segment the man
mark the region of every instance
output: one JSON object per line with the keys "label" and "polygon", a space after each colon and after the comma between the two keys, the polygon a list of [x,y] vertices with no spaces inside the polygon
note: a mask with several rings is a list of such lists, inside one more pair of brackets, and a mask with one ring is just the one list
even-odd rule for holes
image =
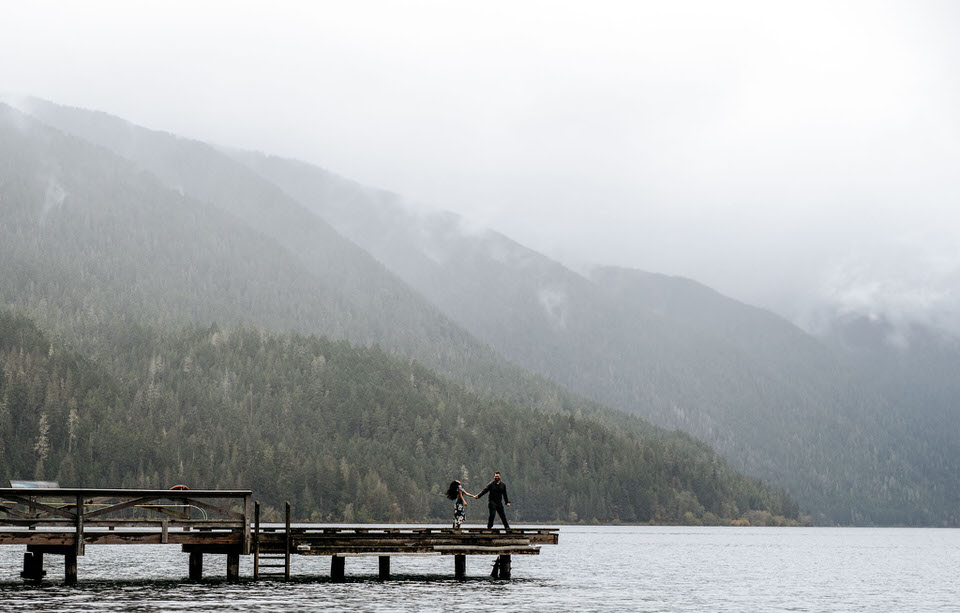
{"label": "man", "polygon": [[478,494],[474,498],[478,499],[489,492],[490,496],[488,503],[489,515],[487,529],[492,529],[495,516],[498,514],[505,529],[509,530],[510,527],[506,518],[503,503],[510,506],[507,490],[505,485],[502,481],[500,472],[495,472],[492,483],[490,483]]}

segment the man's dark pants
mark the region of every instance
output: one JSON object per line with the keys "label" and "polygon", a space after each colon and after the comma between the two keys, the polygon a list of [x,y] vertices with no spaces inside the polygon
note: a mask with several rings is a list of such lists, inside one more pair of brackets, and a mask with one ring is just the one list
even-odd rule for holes
{"label": "man's dark pants", "polygon": [[488,529],[492,529],[494,521],[495,515],[499,515],[505,529],[509,529],[509,525],[505,515],[505,510],[502,503],[497,503],[489,502],[488,505],[489,510]]}

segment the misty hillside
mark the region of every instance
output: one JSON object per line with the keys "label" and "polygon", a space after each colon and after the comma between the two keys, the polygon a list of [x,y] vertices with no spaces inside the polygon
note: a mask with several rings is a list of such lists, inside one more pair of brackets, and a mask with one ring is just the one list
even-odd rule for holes
{"label": "misty hillside", "polygon": [[233,154],[289,193],[383,262],[465,328],[515,362],[598,401],[692,433],[718,449],[739,469],[786,487],[826,523],[956,523],[958,515],[951,503],[958,487],[937,477],[930,465],[953,461],[951,449],[927,445],[923,433],[932,423],[910,430],[888,427],[892,401],[865,383],[830,349],[780,317],[729,299],[693,281],[622,269],[598,269],[587,278],[492,231],[472,231],[455,215],[411,210],[395,195],[364,187],[302,162],[248,153]]}
{"label": "misty hillside", "polygon": [[[251,486],[277,505],[284,496],[299,502],[302,512],[337,520],[422,519],[446,514],[438,485],[444,478],[497,467],[515,472],[514,483],[532,496],[526,508],[530,519],[721,522],[744,518],[763,523],[785,513],[797,519],[797,504],[738,475],[700,441],[621,418],[622,429],[571,416],[600,410],[564,394],[550,396],[568,415],[548,414],[469,393],[420,366],[375,347],[369,349],[315,337],[272,336],[264,330],[321,329],[340,336],[395,326],[397,335],[416,333],[405,321],[384,320],[364,326],[363,309],[353,310],[342,292],[285,247],[230,212],[169,187],[131,161],[0,106],[0,300],[40,319],[58,337],[50,339],[25,317],[0,316],[0,426],[4,444],[2,478],[54,478],[73,485],[156,486],[187,480],[199,487]],[[483,347],[449,324],[440,349],[470,363],[469,347]],[[182,326],[219,320],[259,326],[233,332]],[[480,376],[504,375],[503,387],[509,388],[515,368],[498,359],[501,371],[488,370]],[[412,480],[415,486],[385,495],[385,485]],[[415,336],[408,351],[433,341]],[[289,474],[289,482],[275,482],[274,474]],[[436,311],[423,304],[424,317]],[[552,481],[572,482],[558,489]],[[79,347],[86,358],[66,348]]]}
{"label": "misty hillside", "polygon": [[70,138],[6,107],[0,129],[11,135],[0,144],[23,193],[8,196],[10,228],[38,228],[37,234],[16,235],[5,245],[10,258],[25,272],[5,288],[8,304],[46,305],[40,319],[55,328],[73,324],[72,316],[60,317],[49,309],[155,321],[246,322],[278,329],[325,334],[364,345],[378,344],[455,377],[472,387],[540,404],[556,404],[555,394],[535,378],[508,363],[471,336],[362,249],[346,239],[275,186],[208,145],[141,128],[108,115],[73,109],[31,99],[30,110],[45,123],[84,139]]}
{"label": "misty hillside", "polygon": [[[247,266],[227,288],[216,285],[221,304],[203,292],[187,301],[195,284],[176,274],[161,282],[152,268],[135,284],[111,285],[111,275],[97,261],[85,264],[98,275],[88,287],[103,283],[132,304],[120,318],[158,311],[190,321],[245,321],[279,330],[318,332],[364,344],[379,343],[391,351],[417,359],[477,389],[547,409],[593,412],[609,423],[618,423],[613,415],[570,397],[500,359],[485,343],[507,359],[591,399],[693,434],[717,449],[738,469],[785,488],[823,523],[957,524],[956,485],[935,468],[954,464],[955,448],[928,442],[937,421],[903,421],[888,391],[873,385],[833,349],[771,313],[736,302],[694,282],[631,270],[604,268],[583,276],[495,232],[467,228],[456,215],[412,211],[396,196],[357,184],[301,162],[227,150],[136,127],[110,116],[33,101],[29,110],[47,122],[131,159],[162,180],[146,175],[140,179],[162,184],[163,198],[216,215],[259,236],[238,241],[237,253],[219,260],[218,267]],[[40,291],[25,281],[7,302],[28,306],[55,330],[68,325],[35,305],[62,304],[51,292],[88,275],[82,255],[65,257],[61,282]],[[165,252],[149,223],[130,221],[141,235],[126,246],[142,262],[158,259],[187,270],[206,259],[207,245],[188,258]],[[82,319],[113,304],[104,294],[73,311]],[[44,235],[51,239],[23,258],[26,267],[44,250],[65,244],[60,236]],[[248,274],[270,277],[273,265],[280,271],[265,283],[241,283]],[[45,193],[50,181],[36,181],[34,199]],[[210,229],[213,245],[233,244]],[[159,290],[166,284],[176,289],[172,296]],[[123,228],[120,218],[103,226]]]}
{"label": "misty hillside", "polygon": [[[712,451],[687,436],[661,431],[642,437],[605,428],[595,422],[489,402],[446,381],[425,369],[382,352],[311,336],[277,335],[247,328],[228,330],[193,326],[161,333],[140,325],[113,325],[100,340],[112,348],[114,357],[105,364],[114,374],[51,341],[28,318],[0,312],[0,479],[22,478],[55,479],[68,486],[163,488],[177,482],[200,488],[252,487],[274,518],[285,499],[293,502],[299,517],[330,521],[404,521],[447,518],[450,502],[441,493],[451,477],[460,476],[475,490],[494,469],[510,478],[516,519],[532,521],[631,521],[728,523],[733,520],[781,523],[798,520],[797,503],[736,473]],[[484,514],[474,509],[470,519],[477,522]]]}
{"label": "misty hillside", "polygon": [[[922,446],[921,452],[937,459],[928,463],[928,471],[947,484],[960,473],[960,432],[955,426],[960,409],[960,340],[949,333],[920,324],[894,325],[884,318],[872,318],[860,315],[836,316],[830,326],[822,331],[821,338],[832,346],[853,371],[869,386],[882,392],[893,408],[885,423],[892,430],[915,436]],[[960,507],[960,494],[950,489],[948,503]]]}

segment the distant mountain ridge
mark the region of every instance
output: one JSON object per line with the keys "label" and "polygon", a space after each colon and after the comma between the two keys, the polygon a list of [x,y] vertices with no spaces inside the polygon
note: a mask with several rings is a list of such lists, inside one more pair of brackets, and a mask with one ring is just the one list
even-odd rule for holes
{"label": "distant mountain ridge", "polygon": [[[194,297],[194,304],[171,307],[166,314],[189,313],[189,321],[238,321],[298,331],[323,333],[364,345],[379,344],[480,389],[497,390],[528,401],[555,402],[539,393],[536,378],[505,362],[496,352],[471,336],[361,248],[352,243],[273,184],[204,143],[142,128],[106,114],[56,105],[33,98],[26,103],[31,114],[45,124],[84,140],[72,145],[81,150],[88,142],[102,147],[100,154],[92,147],[85,155],[89,158],[120,156],[130,173],[146,172],[143,181],[152,181],[187,219],[198,214],[182,207],[195,208],[213,223],[230,229],[226,240],[236,252],[219,264],[221,274],[239,274],[229,268],[258,268],[262,271],[245,280],[243,291],[261,302],[255,307],[237,304],[226,289]],[[164,228],[133,223],[134,228],[146,235],[129,246],[134,253],[183,242],[183,237],[159,239]],[[175,263],[178,283],[193,284],[195,275],[214,271],[190,271],[194,261],[204,261],[201,257],[182,257],[173,253],[150,255],[151,261]],[[134,283],[126,287],[141,292],[154,292],[142,298],[146,311],[171,298],[155,294],[161,287]],[[220,240],[211,227],[197,236],[200,244],[209,238]],[[173,295],[180,296],[194,291],[184,286]],[[49,149],[44,155],[55,161],[59,153]],[[207,301],[223,300],[219,306],[207,308]],[[47,133],[48,142],[56,142],[57,132]],[[45,130],[39,125],[30,127],[34,135]],[[113,212],[120,217],[137,209]],[[183,232],[181,227],[169,227],[169,232]],[[20,124],[30,123],[26,118],[16,118]],[[178,250],[188,254],[190,245]],[[177,225],[174,218],[163,222]],[[106,193],[98,201],[107,202]]]}
{"label": "distant mountain ridge", "polygon": [[[515,397],[531,386],[537,392],[524,400],[560,406],[571,402],[499,359],[497,353],[577,394],[649,419],[668,428],[681,428],[718,449],[737,469],[784,487],[817,515],[819,523],[958,525],[957,487],[937,466],[955,466],[953,448],[928,444],[929,422],[891,423],[897,403],[832,346],[820,342],[776,315],[729,299],[695,282],[624,269],[600,268],[585,277],[493,231],[467,230],[456,215],[414,211],[397,196],[349,181],[305,163],[234,150],[216,150],[204,144],[160,135],[100,114],[35,101],[30,112],[52,126],[108,147],[162,177],[179,197],[180,192],[263,232],[274,244],[300,252],[296,265],[355,308],[355,319],[344,315],[337,331],[356,343],[381,342],[479,388]],[[311,216],[328,224],[333,235],[343,234],[354,246],[324,251],[310,245]],[[390,320],[390,301],[364,305],[364,295],[375,294],[380,278],[387,286],[406,288],[411,300],[400,299],[402,317]],[[311,264],[311,258],[330,257],[350,273]],[[223,188],[224,177],[239,177],[240,195]],[[275,220],[260,209],[277,202],[283,211]],[[429,322],[445,321],[437,338]],[[406,296],[403,289],[388,290],[387,296]]]}
{"label": "distant mountain ridge", "polygon": [[[285,215],[295,215],[297,205],[274,189],[269,196],[232,210],[231,182],[224,180],[228,195],[189,186],[173,188],[136,162],[0,105],[0,430],[0,479],[29,476],[88,486],[162,487],[185,480],[199,487],[253,486],[275,507],[284,499],[297,501],[301,513],[336,521],[387,521],[436,519],[450,511],[439,494],[444,480],[503,469],[526,496],[523,513],[532,520],[714,523],[798,521],[799,507],[785,494],[738,474],[702,442],[605,409],[518,369],[461,330],[362,251],[329,230],[327,250],[345,255],[339,264],[359,278],[343,288],[337,275],[290,251],[303,245],[260,230],[270,222],[262,211],[288,205]],[[485,389],[476,394],[424,367],[411,356],[438,363]],[[377,305],[354,308],[353,299],[380,287],[397,304],[374,316]],[[203,173],[245,175],[227,160],[213,159]],[[310,232],[312,214],[292,233]],[[301,334],[296,330],[324,331],[333,339]],[[201,146],[193,165],[208,154]]]}
{"label": "distant mountain ridge", "polygon": [[627,269],[600,268],[585,277],[493,231],[465,231],[455,214],[419,212],[404,206],[398,196],[360,186],[302,162],[243,152],[233,155],[276,184],[377,257],[461,325],[518,364],[558,381],[570,390],[669,427],[685,429],[718,449],[739,469],[781,485],[820,513],[820,521],[843,523],[956,523],[959,517],[942,491],[958,489],[926,475],[929,467],[896,449],[923,446],[914,433],[890,432],[883,418],[892,411],[890,399],[871,387],[830,348],[773,313],[732,300],[693,281]]}

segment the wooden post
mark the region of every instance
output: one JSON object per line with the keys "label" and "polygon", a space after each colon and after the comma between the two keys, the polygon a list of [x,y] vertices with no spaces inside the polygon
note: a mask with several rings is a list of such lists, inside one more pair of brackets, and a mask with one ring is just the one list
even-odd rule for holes
{"label": "wooden post", "polygon": [[75,555],[80,556],[84,555],[83,521],[84,503],[82,494],[81,495],[76,496],[76,526],[75,549]]}
{"label": "wooden post", "polygon": [[455,569],[455,579],[464,579],[466,575],[466,556],[461,554],[454,555]]}
{"label": "wooden post", "polygon": [[200,551],[191,551],[189,554],[189,576],[190,580],[198,581],[202,580],[203,555]]}
{"label": "wooden post", "polygon": [[227,581],[237,581],[239,578],[239,560],[240,552],[231,552],[227,554]]}
{"label": "wooden post", "polygon": [[260,543],[260,504],[258,500],[254,506],[254,519],[255,523],[253,539],[254,553],[254,579],[259,581],[259,565]]}
{"label": "wooden post", "polygon": [[243,555],[249,555],[251,552],[251,535],[250,528],[251,496],[248,494],[244,496],[243,500],[242,523],[243,521],[242,551]]}
{"label": "wooden post", "polygon": [[500,560],[499,571],[500,569],[499,576],[500,579],[510,579],[511,575],[511,555],[499,555]]}
{"label": "wooden post", "polygon": [[331,571],[331,580],[334,582],[340,582],[344,581],[345,575],[345,558],[336,555],[332,556]]}
{"label": "wooden post", "polygon": [[161,544],[168,544],[168,519],[161,519]]}
{"label": "wooden post", "polygon": [[73,552],[65,552],[64,557],[64,577],[65,583],[71,585],[77,583],[78,574],[77,555]]}
{"label": "wooden post", "polygon": [[290,527],[291,523],[291,507],[289,502],[286,502],[285,509],[285,538],[284,579],[288,581],[290,578],[290,561],[291,539]]}
{"label": "wooden post", "polygon": [[391,560],[390,556],[379,556],[379,580],[389,580],[390,576],[390,564]]}
{"label": "wooden post", "polygon": [[38,551],[34,552],[27,551],[24,555],[23,571],[20,574],[23,579],[40,582],[47,572],[43,570],[43,553]]}

